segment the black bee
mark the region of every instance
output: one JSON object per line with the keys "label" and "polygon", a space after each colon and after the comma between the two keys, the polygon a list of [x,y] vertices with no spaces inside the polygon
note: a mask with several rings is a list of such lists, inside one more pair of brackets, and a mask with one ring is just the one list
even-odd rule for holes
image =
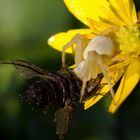
{"label": "black bee", "polygon": [[[77,77],[73,71],[68,68],[63,68],[55,73],[55,74],[49,72],[33,64],[31,64],[27,62],[19,60],[12,60],[14,61],[0,62],[0,64],[11,64],[15,66],[20,73],[31,79],[35,78],[36,77],[38,79],[31,83],[33,84],[28,86],[26,93],[27,98],[31,103],[35,105],[45,107],[43,108],[47,109],[51,107],[55,108],[55,119],[54,119],[56,123],[56,132],[60,137],[60,139],[63,139],[68,130],[70,126],[74,111],[76,105],[80,103],[80,94],[82,85],[82,81]],[[97,78],[88,82],[87,81],[87,86],[85,90],[85,94],[83,98],[85,101],[93,96],[96,96],[100,88],[100,82],[104,75],[100,74],[99,74]]]}

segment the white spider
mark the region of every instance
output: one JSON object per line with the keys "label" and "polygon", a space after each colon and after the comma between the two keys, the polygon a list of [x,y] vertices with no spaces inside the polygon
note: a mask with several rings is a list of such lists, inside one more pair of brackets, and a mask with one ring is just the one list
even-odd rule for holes
{"label": "white spider", "polygon": [[[108,75],[108,67],[106,63],[105,65],[105,61],[108,60],[114,55],[115,51],[115,47],[113,41],[108,37],[104,35],[95,36],[86,46],[84,42],[85,40],[81,34],[78,34],[74,36],[71,41],[66,44],[63,48],[62,53],[62,65],[65,66],[65,51],[70,47],[72,47],[73,51],[75,54],[75,61],[76,67],[74,70],[77,75],[83,82],[82,88],[81,90],[80,101],[82,101],[82,97],[83,97],[86,86],[86,82],[92,79],[96,79],[98,74],[103,73],[103,74],[107,81],[109,88],[110,88],[111,96],[114,97],[114,92],[112,88],[111,81]],[[73,47],[75,43],[75,51]]]}

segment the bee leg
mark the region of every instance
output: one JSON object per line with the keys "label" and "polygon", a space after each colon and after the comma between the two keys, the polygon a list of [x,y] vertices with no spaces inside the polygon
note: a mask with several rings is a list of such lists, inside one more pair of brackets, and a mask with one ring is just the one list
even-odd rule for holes
{"label": "bee leg", "polygon": [[[83,50],[83,36],[80,34],[76,34],[72,39],[72,40],[65,45],[62,50],[62,67],[65,67],[65,54],[67,49],[71,47],[72,47],[72,51],[74,55],[75,53],[75,61],[76,65],[78,62],[79,64],[82,58]],[[73,45],[76,44],[75,50],[74,51]]]}

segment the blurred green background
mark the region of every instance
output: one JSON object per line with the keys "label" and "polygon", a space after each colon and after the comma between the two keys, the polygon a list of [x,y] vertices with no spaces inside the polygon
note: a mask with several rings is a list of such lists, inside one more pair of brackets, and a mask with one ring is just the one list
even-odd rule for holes
{"label": "blurred green background", "polygon": [[[65,31],[69,29],[79,28],[83,26],[81,23],[70,14],[61,0],[0,0],[0,61],[15,59],[25,60],[45,68],[50,71],[55,71],[61,69],[61,54],[47,45],[47,39],[52,35],[58,32]],[[6,65],[1,65],[0,68],[0,135],[2,140],[57,140],[58,138],[55,133],[55,124],[53,121],[53,113],[51,111],[45,115],[42,110],[35,108],[32,111],[32,107],[18,96],[24,92],[21,86],[23,82],[23,78],[19,76],[14,67]],[[139,84],[128,99],[123,104],[116,114],[112,115],[107,112],[107,102],[111,100],[107,97],[102,100],[93,107],[86,111],[83,110],[83,106],[78,106],[75,112],[73,121],[69,132],[64,139],[69,140],[71,139],[76,140],[78,139],[83,140],[140,140],[140,99],[139,90],[140,84]],[[137,10],[140,9],[140,0],[135,0]]]}

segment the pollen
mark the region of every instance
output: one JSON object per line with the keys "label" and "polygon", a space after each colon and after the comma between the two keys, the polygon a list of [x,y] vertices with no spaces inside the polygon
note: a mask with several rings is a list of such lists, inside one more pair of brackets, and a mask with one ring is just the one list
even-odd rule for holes
{"label": "pollen", "polygon": [[119,31],[117,32],[116,33],[117,38],[116,40],[119,45],[120,49],[120,51],[124,54],[126,54],[135,53],[139,55],[140,53],[140,30],[138,26],[136,25],[132,25],[134,26],[126,27],[121,27]]}

